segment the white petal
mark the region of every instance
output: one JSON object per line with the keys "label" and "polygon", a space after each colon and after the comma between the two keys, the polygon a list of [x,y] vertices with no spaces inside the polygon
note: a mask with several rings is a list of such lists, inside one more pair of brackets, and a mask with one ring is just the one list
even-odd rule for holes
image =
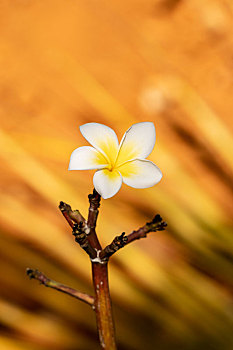
{"label": "white petal", "polygon": [[90,144],[103,154],[105,155],[105,156],[109,161],[109,163],[113,165],[115,161],[117,155],[118,149],[118,140],[116,135],[114,131],[109,127],[102,124],[96,123],[88,123],[81,126],[80,125],[80,130],[82,134]]}
{"label": "white petal", "polygon": [[72,152],[70,159],[69,168],[67,169],[72,170],[85,170],[96,169],[100,169],[108,167],[108,162],[104,156],[98,151],[94,148],[89,146],[84,146],[76,149]]}
{"label": "white petal", "polygon": [[148,160],[143,160],[135,159],[137,160],[130,161],[125,163],[117,168],[117,170],[121,173],[123,180],[123,182],[129,186],[136,188],[145,188],[153,186],[158,183],[161,179],[162,178],[162,174],[159,168],[152,162]]}
{"label": "white petal", "polygon": [[97,192],[105,199],[109,198],[113,196],[118,192],[121,187],[122,183],[122,179],[121,174],[117,171],[110,171],[106,169],[102,170],[100,170],[95,173],[93,179],[94,186]]}
{"label": "white petal", "polygon": [[117,166],[118,166],[126,161],[132,160],[138,158],[142,159],[147,157],[152,151],[154,147],[156,135],[155,134],[155,128],[153,122],[142,122],[133,125],[127,130],[122,139],[120,144],[118,157],[117,160]]}

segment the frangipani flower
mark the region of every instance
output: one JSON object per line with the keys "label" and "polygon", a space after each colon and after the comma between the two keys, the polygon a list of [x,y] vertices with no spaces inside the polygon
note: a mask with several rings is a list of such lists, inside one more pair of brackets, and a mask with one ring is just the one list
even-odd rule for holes
{"label": "frangipani flower", "polygon": [[80,126],[80,130],[85,139],[94,147],[88,146],[79,147],[72,152],[69,166],[69,170],[84,170],[97,169],[94,175],[93,180],[94,186],[97,192],[105,199],[112,197],[119,191],[123,182],[129,186],[136,188],[145,188],[150,187],[158,183],[162,179],[162,174],[159,168],[151,161],[145,159],[153,150],[155,143],[155,128],[153,122],[142,122],[133,125],[127,130],[119,144],[116,134],[110,127],[97,123],[88,123]]}

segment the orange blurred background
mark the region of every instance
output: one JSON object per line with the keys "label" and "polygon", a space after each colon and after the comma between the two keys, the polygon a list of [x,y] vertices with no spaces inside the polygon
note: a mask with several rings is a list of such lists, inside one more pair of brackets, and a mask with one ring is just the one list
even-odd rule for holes
{"label": "orange blurred background", "polygon": [[116,234],[131,232],[159,213],[169,224],[167,231],[149,234],[148,238],[131,244],[117,253],[111,261],[110,280],[119,350],[158,350],[182,349],[186,350],[207,349],[228,350],[233,348],[232,277],[233,246],[232,229],[232,129],[231,118],[233,107],[233,0],[127,0],[123,1],[69,0],[0,0],[0,118],[1,200],[0,221],[0,350],[40,350],[45,349],[68,350],[85,350],[98,349],[94,314],[87,305],[28,280],[25,274],[26,267],[38,268],[51,278],[92,294],[90,264],[85,254],[76,244],[66,223],[56,207],[61,199],[86,215],[88,206],[87,194],[92,190],[92,171],[67,172],[70,154],[75,148],[87,144],[78,130],[79,125],[89,122],[103,123],[113,128],[120,138],[128,127],[139,121],[154,121],[157,135],[156,147],[149,158],[157,164],[163,173],[162,182],[152,188],[138,190],[125,186],[111,199],[102,201],[98,225],[99,237],[103,244],[109,243]]}

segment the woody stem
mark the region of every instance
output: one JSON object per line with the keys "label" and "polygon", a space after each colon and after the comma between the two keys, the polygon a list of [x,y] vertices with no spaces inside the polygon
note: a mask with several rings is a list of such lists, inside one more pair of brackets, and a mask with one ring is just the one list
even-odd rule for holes
{"label": "woody stem", "polygon": [[92,263],[92,269],[93,283],[95,291],[95,307],[97,326],[101,347],[102,349],[113,350],[117,350],[115,336],[115,331],[113,318],[111,300],[109,291],[108,276],[108,264]]}
{"label": "woody stem", "polygon": [[[99,262],[92,262],[92,272],[93,284],[95,292],[95,303],[94,303],[96,315],[97,326],[101,348],[109,350],[115,350],[117,349],[116,345],[114,323],[113,318],[111,301],[109,289],[108,276],[108,264],[101,261]],[[100,253],[102,249],[97,237],[96,232],[96,223],[98,214],[98,210],[100,203],[101,196],[94,190],[93,194],[89,195],[89,200],[90,204],[87,225],[90,229],[90,233],[88,236],[88,240],[95,249]]]}

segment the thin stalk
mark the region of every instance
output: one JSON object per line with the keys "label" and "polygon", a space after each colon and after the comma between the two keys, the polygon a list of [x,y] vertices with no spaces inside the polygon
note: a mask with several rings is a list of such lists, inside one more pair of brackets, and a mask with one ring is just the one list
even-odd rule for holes
{"label": "thin stalk", "polygon": [[87,294],[74,289],[70,287],[55,281],[47,277],[46,275],[39,271],[35,269],[27,268],[26,272],[30,279],[35,279],[45,286],[51,288],[69,295],[88,304],[94,308],[94,298],[91,296]]}
{"label": "thin stalk", "polygon": [[95,301],[94,305],[95,309],[97,323],[97,327],[101,346],[102,349],[112,350],[116,350],[115,331],[113,318],[111,301],[109,289],[108,278],[108,264],[94,263],[92,265],[92,269],[93,283],[95,291]]}

